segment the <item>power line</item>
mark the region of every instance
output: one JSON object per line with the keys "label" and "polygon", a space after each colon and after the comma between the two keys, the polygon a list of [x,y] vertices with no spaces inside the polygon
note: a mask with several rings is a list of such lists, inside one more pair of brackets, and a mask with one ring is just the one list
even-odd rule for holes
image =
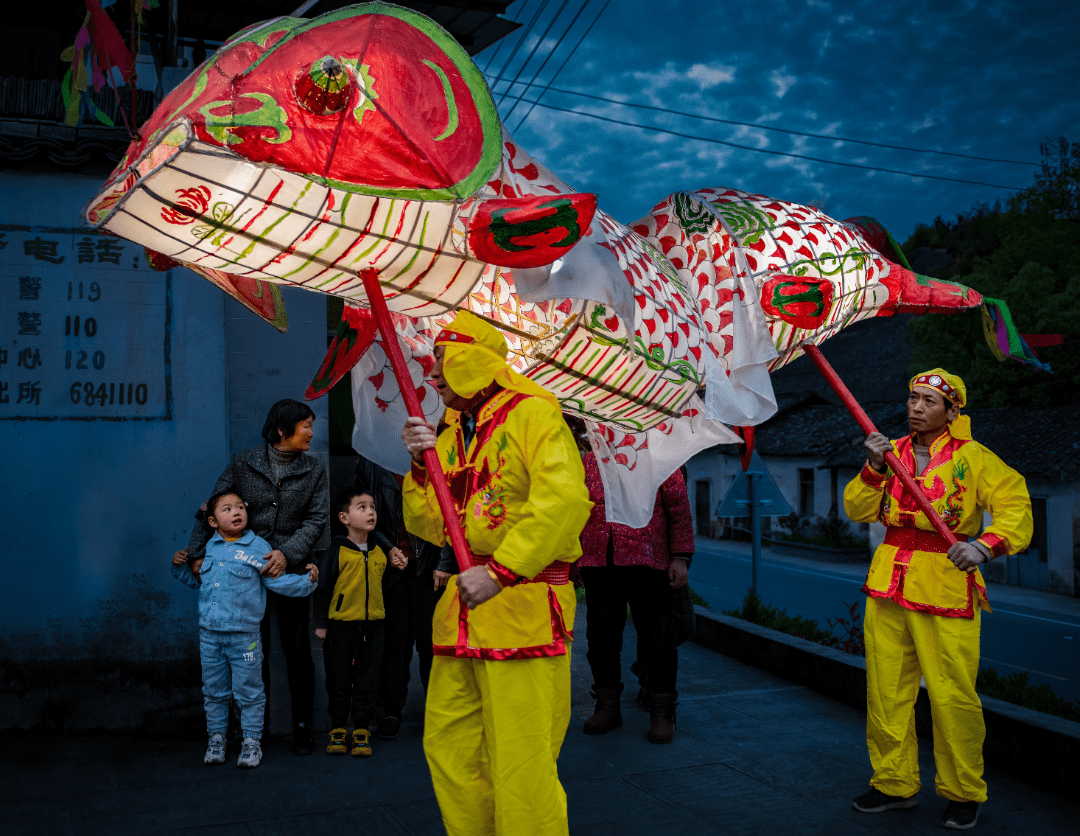
{"label": "power line", "polygon": [[[526,87],[532,86],[536,81],[548,62],[555,54],[568,34],[591,0],[584,0],[558,40],[554,46],[548,53],[544,60]],[[510,116],[518,103],[515,101],[506,115],[504,122],[508,122]],[[563,8],[560,8],[559,14],[561,14]],[[542,97],[543,93],[542,91],[538,97]],[[553,81],[555,76],[550,80]],[[522,123],[519,121],[518,126]]]}
{"label": "power line", "polygon": [[956,178],[890,169],[812,157],[795,153],[757,148],[714,138],[694,135],[675,131],[664,128],[637,124],[611,118],[592,113],[573,110],[511,96],[547,109],[570,114],[582,116],[614,124],[667,134],[683,138],[703,141],[749,151],[799,159],[826,164],[901,175],[912,177],[983,186],[1014,191],[1021,190],[1026,187],[1014,187]]}
{"label": "power line", "polygon": [[[611,0],[607,0],[600,11],[589,25],[582,36],[566,58],[556,71],[547,84],[540,92],[537,96],[538,101],[551,87],[551,85],[558,76],[591,31],[593,27],[605,11]],[[536,105],[531,105],[529,109],[519,122],[514,130],[514,134],[520,129],[529,116],[533,111]],[[587,0],[581,10],[582,12],[591,0]]]}
{"label": "power line", "polygon": [[[542,0],[537,10],[527,25],[522,29],[521,34],[514,46],[509,57],[504,63],[500,72],[505,72],[513,61],[526,38],[528,34],[532,29],[540,15],[546,7],[548,0]],[[495,107],[502,102],[501,98]]]}
{"label": "power line", "polygon": [[[899,146],[838,136],[818,134],[781,128],[757,123],[729,120],[655,106],[623,101],[607,97],[570,90],[551,87],[549,83],[539,95],[548,90],[618,105],[691,118],[715,123],[754,128],[799,136],[865,145],[893,150],[897,150],[928,154],[936,154],[974,160],[1039,167],[1040,163],[983,157],[953,152]],[[493,84],[506,79],[500,77],[490,79]],[[540,85],[520,82],[528,87]]]}
{"label": "power line", "polygon": [[[519,69],[513,80],[499,99],[497,104],[501,105],[507,94],[514,85],[546,37],[559,13],[557,13],[551,20],[548,25],[543,34],[539,39]],[[547,4],[547,0],[544,0],[544,4],[541,8],[541,13]],[[565,7],[567,0],[563,0],[563,5],[560,10]]]}
{"label": "power line", "polygon": [[[562,4],[554,15],[533,51],[533,55],[544,42],[548,34],[565,9],[569,0],[563,0]],[[531,81],[526,84],[530,85],[533,83],[543,69],[547,62],[561,44],[564,37],[569,28],[569,26],[560,37],[553,48],[549,50],[538,70],[534,73]],[[507,112],[504,118],[504,122],[509,120],[510,116],[513,112],[519,101],[514,101]],[[532,58],[532,53],[529,58],[522,67],[522,72]],[[576,16],[569,24],[572,26]],[[512,85],[506,89],[508,90],[512,89]]]}

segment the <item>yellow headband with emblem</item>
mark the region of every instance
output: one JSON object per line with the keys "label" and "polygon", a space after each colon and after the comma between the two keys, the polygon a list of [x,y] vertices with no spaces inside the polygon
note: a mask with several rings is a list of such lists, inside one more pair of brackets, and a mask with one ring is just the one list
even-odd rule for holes
{"label": "yellow headband with emblem", "polygon": [[909,389],[913,389],[917,386],[921,386],[939,391],[951,404],[963,408],[966,404],[966,386],[960,377],[952,374],[941,368],[936,368],[917,375],[910,380]]}
{"label": "yellow headband with emblem", "polygon": [[435,346],[444,346],[443,363],[443,376],[451,389],[460,397],[471,398],[494,382],[506,389],[540,397],[558,405],[556,397],[539,385],[509,368],[507,361],[508,347],[505,338],[491,325],[468,311],[459,311],[455,317],[435,338]]}

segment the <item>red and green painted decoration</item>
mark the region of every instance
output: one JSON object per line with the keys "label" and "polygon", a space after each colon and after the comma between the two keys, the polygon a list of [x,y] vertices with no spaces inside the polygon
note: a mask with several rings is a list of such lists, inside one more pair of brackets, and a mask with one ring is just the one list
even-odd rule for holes
{"label": "red and green painted decoration", "polygon": [[469,244],[476,256],[491,263],[507,267],[532,267],[550,263],[567,254],[587,230],[596,210],[596,195],[587,193],[572,193],[563,195],[484,200],[470,222]]}
{"label": "red and green painted decoration", "polygon": [[468,198],[484,185],[502,159],[501,130],[495,105],[481,73],[458,43],[433,21],[392,5],[371,3],[344,8],[314,19],[281,18],[251,27],[235,36],[168,95],[144,127],[142,141],[132,145],[122,166],[138,158],[173,123],[186,118],[201,140],[231,149],[250,161],[269,163],[345,191],[407,199],[450,200]]}

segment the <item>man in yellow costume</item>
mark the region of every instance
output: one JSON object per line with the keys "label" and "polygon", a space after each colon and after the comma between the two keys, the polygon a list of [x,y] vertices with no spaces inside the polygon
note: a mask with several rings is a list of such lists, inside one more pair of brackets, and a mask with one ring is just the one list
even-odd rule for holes
{"label": "man in yellow costume", "polygon": [[[983,770],[984,721],[975,683],[979,664],[980,610],[991,611],[978,565],[1001,555],[1026,550],[1034,529],[1025,479],[971,437],[969,418],[958,414],[967,401],[964,381],[940,368],[912,377],[908,402],[909,436],[892,442],[877,432],[867,436],[868,463],[844,491],[845,511],[854,522],[883,522],[887,527],[884,542],[875,552],[863,591],[868,595],[864,622],[868,694],[867,740],[872,767],[871,790],[852,801],[854,809],[869,813],[915,806],[920,788],[914,706],[923,677],[932,706],[937,794],[949,800],[942,822],[949,829],[968,829],[976,825],[979,804],[987,799]],[[895,475],[887,471],[884,454],[891,449],[910,472],[959,542],[951,546],[940,536]],[[984,512],[989,512],[993,523],[981,533]]]}
{"label": "man in yellow costume", "polygon": [[445,522],[423,463],[423,450],[434,447],[443,467],[475,565],[451,580],[435,611],[433,629],[434,657],[426,703],[424,748],[448,836],[567,836],[566,798],[555,765],[570,718],[570,653],[576,601],[568,570],[581,553],[578,537],[591,511],[580,454],[553,395],[506,366],[507,343],[493,327],[464,311],[436,337],[434,379],[447,410],[443,433],[418,418],[410,418],[401,435],[414,463],[403,485],[404,518],[408,531],[435,544],[446,543]]}

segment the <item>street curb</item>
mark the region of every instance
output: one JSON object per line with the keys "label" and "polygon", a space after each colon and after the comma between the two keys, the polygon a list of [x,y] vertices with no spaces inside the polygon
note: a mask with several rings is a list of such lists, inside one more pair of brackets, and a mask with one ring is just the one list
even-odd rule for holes
{"label": "street curb", "polygon": [[[695,605],[696,627],[690,641],[809,688],[865,712],[866,708],[866,662],[863,657],[850,654],[736,618],[719,614]],[[1080,724],[985,696],[980,696],[987,733],[983,751],[986,764],[1015,776],[1039,789],[1080,804],[1076,788],[1080,783]],[[916,706],[916,729],[920,737],[931,740],[932,728],[928,695],[922,687]]]}

